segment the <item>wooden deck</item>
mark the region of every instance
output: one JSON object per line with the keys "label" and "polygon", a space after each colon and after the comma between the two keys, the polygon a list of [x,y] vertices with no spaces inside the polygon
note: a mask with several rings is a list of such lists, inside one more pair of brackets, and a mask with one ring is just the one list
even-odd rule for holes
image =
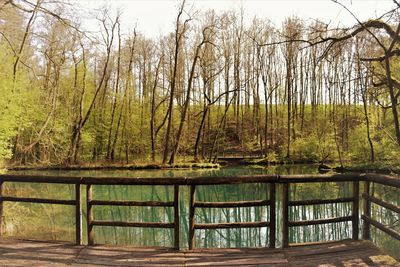
{"label": "wooden deck", "polygon": [[400,266],[392,257],[386,255],[367,241],[353,241],[349,240],[331,243],[293,247],[286,249],[199,249],[191,251],[178,251],[165,249],[141,248],[110,246],[78,246],[62,243],[4,239],[0,239],[0,266],[27,266],[32,267],[41,266],[327,266]]}

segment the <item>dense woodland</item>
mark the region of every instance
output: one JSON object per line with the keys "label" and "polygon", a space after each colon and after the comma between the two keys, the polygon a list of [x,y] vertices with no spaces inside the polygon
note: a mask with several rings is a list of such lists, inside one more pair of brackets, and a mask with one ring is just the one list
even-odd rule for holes
{"label": "dense woodland", "polygon": [[[155,39],[147,37],[134,28],[126,29],[120,15],[105,8],[93,14],[98,23],[98,32],[94,33],[85,29],[71,3],[44,0],[0,0],[0,159],[9,164],[75,164],[88,162],[115,163],[149,162],[170,163],[183,160],[214,161],[219,155],[260,155],[270,161],[371,161],[397,159],[400,146],[399,106],[400,88],[400,3],[393,0],[393,10],[367,21],[359,21],[354,15],[354,25],[344,28],[332,28],[327,22],[288,17],[282,25],[275,26],[266,18],[255,18],[249,23],[245,22],[245,11],[241,10],[219,13],[212,11],[198,12],[184,2],[177,7],[175,20],[171,22],[175,31]],[[344,12],[352,12],[343,5]]]}

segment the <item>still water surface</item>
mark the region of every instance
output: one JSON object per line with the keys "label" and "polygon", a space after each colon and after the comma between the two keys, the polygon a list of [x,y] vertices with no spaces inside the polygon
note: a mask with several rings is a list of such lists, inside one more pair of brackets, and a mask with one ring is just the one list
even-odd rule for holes
{"label": "still water surface", "polygon": [[[74,241],[74,207],[42,204],[14,203],[6,202],[4,211],[5,221],[4,231],[6,235],[26,238]],[[13,173],[73,176],[121,177],[161,177],[228,176],[266,174],[309,174],[318,173],[317,165],[283,165],[271,167],[234,166],[217,169],[185,170],[151,170],[63,171],[34,171]],[[110,244],[127,244],[137,246],[173,246],[173,230],[165,229],[128,228],[95,226],[95,243]],[[268,228],[250,228],[246,229],[196,230],[196,247],[259,247],[268,245]],[[173,186],[103,186],[99,185],[94,187],[93,198],[100,200],[140,200],[173,201]],[[96,206],[93,211],[95,220],[135,221],[144,222],[173,222],[173,209],[169,207],[118,207]],[[200,201],[236,201],[268,199],[268,184],[243,184],[241,185],[196,186],[196,199]],[[248,208],[196,209],[196,223],[269,221],[268,211],[269,207],[250,207]],[[296,227],[290,228],[290,242],[298,243],[346,239],[352,236],[350,222],[345,222],[313,226]],[[339,183],[314,183],[292,184],[290,192],[290,200],[301,200],[317,198],[335,198],[352,196],[351,182]],[[12,196],[69,199],[74,199],[74,186],[64,185],[16,183],[5,183],[5,194]],[[307,220],[351,215],[351,203],[339,203],[337,204],[315,205],[290,208],[290,220]],[[180,186],[180,224],[181,248],[187,248],[188,220],[188,187]],[[388,253],[400,259],[400,242],[393,239],[371,226],[373,241]],[[392,227],[400,233],[400,215],[374,205],[372,205],[373,218]],[[375,185],[372,189],[375,195],[390,203],[400,206],[399,192],[389,187]],[[281,188],[277,186],[277,245],[281,246]],[[82,200],[86,198],[86,190],[82,190]],[[86,225],[86,214],[83,213],[83,225]],[[84,242],[86,242],[86,227],[83,227],[84,235]]]}

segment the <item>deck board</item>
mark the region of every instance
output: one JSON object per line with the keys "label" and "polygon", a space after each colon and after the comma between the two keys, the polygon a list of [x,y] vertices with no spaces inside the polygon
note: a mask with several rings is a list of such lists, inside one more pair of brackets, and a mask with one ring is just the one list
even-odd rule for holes
{"label": "deck board", "polygon": [[140,248],[116,246],[76,246],[65,243],[60,243],[24,240],[0,239],[0,266],[27,266],[32,267],[41,266],[80,266],[84,267],[97,266],[226,266],[322,266],[326,267],[341,266],[393,266],[400,267],[400,263],[383,253],[368,241],[342,241],[331,243],[292,247],[287,249],[269,249],[265,248],[253,249],[204,249],[176,251],[167,249],[153,248]]}

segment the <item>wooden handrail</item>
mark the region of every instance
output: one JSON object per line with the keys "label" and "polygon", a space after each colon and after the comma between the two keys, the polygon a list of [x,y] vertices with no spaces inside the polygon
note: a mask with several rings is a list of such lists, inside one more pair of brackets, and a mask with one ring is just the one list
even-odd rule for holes
{"label": "wooden handrail", "polygon": [[393,229],[371,218],[365,215],[362,215],[362,219],[372,225],[389,235],[398,240],[399,242],[400,240],[400,234]]}
{"label": "wooden handrail", "polygon": [[166,202],[160,201],[132,201],[112,200],[91,200],[90,204],[93,206],[100,206],[98,205],[105,206],[134,206],[139,207],[137,206],[156,207],[173,207],[175,202],[171,201],[164,201]]}
{"label": "wooden handrail", "polygon": [[[282,235],[283,247],[289,246],[289,227],[311,225],[335,222],[352,221],[353,239],[358,239],[359,211],[359,180],[365,183],[363,196],[364,202],[362,218],[364,222],[363,227],[363,239],[370,239],[370,224],[378,228],[395,238],[400,236],[396,231],[378,222],[371,217],[371,202],[397,213],[400,211],[400,207],[386,202],[370,194],[370,184],[375,183],[400,189],[400,178],[378,174],[351,174],[299,175],[263,175],[228,177],[187,177],[167,178],[157,177],[153,178],[85,177],[50,176],[28,175],[18,175],[4,174],[0,175],[0,234],[2,234],[3,218],[3,202],[18,202],[52,204],[71,205],[75,206],[75,221],[76,243],[81,244],[82,229],[81,185],[87,185],[87,223],[88,245],[94,244],[93,226],[97,225],[137,227],[151,227],[170,228],[174,229],[174,239],[173,244],[174,248],[179,249],[179,186],[190,186],[189,203],[189,249],[194,248],[195,229],[204,229],[254,227],[269,227],[269,247],[275,247],[276,237],[276,184],[283,184],[282,207],[282,218],[283,222]],[[93,218],[93,209],[95,205],[173,207],[174,211],[174,222],[169,223],[155,222],[136,222],[98,221]],[[199,202],[195,200],[195,189],[197,185],[241,184],[244,183],[264,183],[269,185],[269,199],[249,201],[221,202]],[[174,187],[174,201],[133,201],[111,200],[93,200],[93,187],[97,185],[170,185]],[[194,217],[196,208],[224,208],[255,207],[257,206],[269,206],[269,222],[236,222],[209,224],[195,223]],[[71,200],[4,196],[3,192],[4,182],[45,183],[75,185],[75,197]],[[290,184],[297,183],[312,183],[315,182],[353,182],[353,196],[344,198],[299,200],[289,200]],[[352,202],[352,212],[351,216],[332,218],[323,218],[318,220],[294,221],[289,221],[289,206],[317,205]]]}
{"label": "wooden handrail", "polygon": [[397,188],[400,188],[400,177],[395,177],[387,175],[378,174],[368,173],[369,174],[365,174],[365,180],[367,181],[374,182],[380,184]]}
{"label": "wooden handrail", "polygon": [[268,206],[272,203],[271,202],[270,200],[257,200],[255,201],[245,201],[225,202],[197,202],[194,204],[195,208],[227,208],[248,207]]}
{"label": "wooden handrail", "polygon": [[[195,245],[195,229],[219,229],[244,228],[269,227],[270,244],[269,246],[273,248],[275,247],[275,216],[275,183],[268,183],[270,190],[269,192],[270,196],[269,200],[236,201],[234,202],[200,202],[196,201],[195,197],[195,193],[196,185],[191,183],[190,188],[189,217],[189,238],[188,242],[189,250],[194,249]],[[268,222],[263,221],[249,222],[237,222],[215,223],[195,223],[195,212],[196,208],[229,208],[252,207],[258,207],[260,206],[270,206],[270,221]],[[274,205],[272,206],[272,202]],[[273,238],[270,236],[274,236]]]}
{"label": "wooden handrail", "polygon": [[321,174],[299,175],[258,175],[246,176],[224,177],[214,176],[216,177],[175,177],[171,178],[159,177],[144,178],[142,177],[137,178],[133,177],[85,177],[63,176],[50,176],[28,175],[20,175],[0,174],[0,181],[5,182],[20,182],[43,183],[75,184],[79,183],[82,185],[166,185],[206,185],[229,184],[256,183],[302,183],[325,182],[329,182],[364,181],[369,181],[400,188],[400,178],[396,178],[391,176],[378,174],[370,174],[350,173],[348,174]]}
{"label": "wooden handrail", "polygon": [[301,226],[305,226],[322,224],[335,223],[340,222],[351,221],[353,218],[353,216],[342,216],[344,217],[339,217],[323,219],[310,220],[298,221],[289,221],[288,226],[290,227]]}
{"label": "wooden handrail", "polygon": [[377,228],[394,238],[400,241],[400,233],[386,225],[383,224],[372,218],[371,213],[371,202],[379,206],[396,213],[400,214],[400,207],[396,205],[387,202],[374,196],[370,194],[370,184],[373,183],[389,186],[396,188],[400,188],[400,179],[386,175],[368,174],[366,177],[364,193],[362,195],[364,202],[364,213],[361,217],[364,223],[363,236],[364,239],[370,239],[370,226],[372,225]]}
{"label": "wooden handrail", "polygon": [[[290,247],[289,232],[289,228],[293,227],[314,225],[352,221],[352,237],[354,240],[358,240],[359,232],[359,180],[352,180],[353,196],[350,198],[322,199],[304,200],[289,200],[290,191],[289,182],[283,185],[282,200],[282,209],[283,227],[282,231],[283,241],[283,247]],[[317,205],[339,203],[345,203],[348,202],[352,202],[352,216],[346,216],[330,218],[324,218],[312,220],[294,221],[289,221],[289,207],[292,206]],[[297,175],[295,176],[286,176],[283,178],[287,181],[298,181],[303,179],[302,176]],[[350,175],[344,175],[338,176],[336,175],[340,182],[344,181],[352,177]],[[321,179],[319,176],[314,176],[313,181]]]}
{"label": "wooden handrail", "polygon": [[400,207],[399,207],[395,205],[379,199],[375,197],[368,195],[364,193],[363,196],[363,198],[369,201],[385,208],[392,211],[400,214]]}
{"label": "wooden handrail", "polygon": [[346,197],[348,198],[344,198],[326,199],[317,199],[301,200],[289,201],[288,204],[290,206],[297,206],[312,205],[331,204],[340,203],[353,202],[355,198],[351,197]]}
{"label": "wooden handrail", "polygon": [[[174,229],[174,248],[178,250],[179,248],[179,185],[174,185],[174,201],[144,201],[100,200],[93,200],[93,185],[89,184],[87,187],[87,225],[88,245],[95,245],[94,238],[94,226],[102,226],[125,227],[157,228],[170,228]],[[160,222],[139,222],[123,221],[101,220],[95,220],[93,212],[93,207],[96,206],[134,206],[157,207],[174,207],[174,222],[170,223]],[[111,185],[120,185],[118,184],[112,183]]]}

